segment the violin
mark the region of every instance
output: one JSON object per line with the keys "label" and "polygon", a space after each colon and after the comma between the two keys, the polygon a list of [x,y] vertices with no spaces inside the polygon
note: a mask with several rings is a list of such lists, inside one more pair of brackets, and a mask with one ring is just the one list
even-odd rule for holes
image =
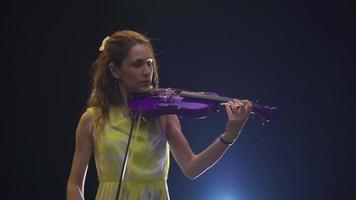
{"label": "violin", "polygon": [[[224,97],[212,92],[196,92],[172,88],[160,88],[152,90],[149,94],[137,95],[131,98],[128,104],[130,109],[135,113],[141,112],[144,117],[148,119],[157,117],[168,114],[175,114],[179,117],[188,118],[196,118],[198,119],[205,118],[220,110],[220,107],[229,101],[234,99],[229,97]],[[263,124],[270,122],[276,118],[278,113],[278,108],[274,107],[264,106],[252,102],[252,109],[249,115],[254,119],[258,119]]]}

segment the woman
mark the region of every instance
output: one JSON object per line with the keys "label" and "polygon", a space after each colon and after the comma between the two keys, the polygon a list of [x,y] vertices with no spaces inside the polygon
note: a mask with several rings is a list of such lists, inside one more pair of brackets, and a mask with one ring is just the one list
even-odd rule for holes
{"label": "woman", "polygon": [[[153,49],[149,40],[141,34],[133,31],[126,30],[117,32],[103,40],[100,54],[93,66],[94,70],[91,95],[88,102],[88,107],[81,117],[76,132],[76,146],[70,174],[67,186],[67,199],[84,199],[84,182],[89,160],[93,151],[94,153],[99,183],[96,199],[103,199],[107,200],[117,198],[121,173],[125,151],[132,122],[131,118],[132,114],[128,108],[128,102],[131,97],[137,94],[146,93],[158,87],[158,71]],[[247,100],[239,100],[235,99],[225,105],[228,117],[225,131],[202,152],[198,154],[193,153],[181,130],[179,119],[176,115],[165,115],[155,119],[146,120],[141,117],[136,121],[130,146],[127,163],[120,189],[119,199],[169,199],[167,184],[167,177],[169,165],[169,151],[171,151],[180,168],[188,178],[194,179],[216,163],[228,148],[236,139],[248,118],[252,104]]]}

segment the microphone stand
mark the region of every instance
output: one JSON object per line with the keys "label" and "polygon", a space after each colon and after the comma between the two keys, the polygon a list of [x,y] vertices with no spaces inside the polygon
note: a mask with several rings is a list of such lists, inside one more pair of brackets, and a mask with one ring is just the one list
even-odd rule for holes
{"label": "microphone stand", "polygon": [[119,200],[120,195],[121,191],[121,186],[124,176],[124,172],[125,174],[127,164],[129,148],[130,146],[132,136],[134,125],[134,123],[137,119],[139,115],[138,112],[135,112],[132,117],[132,122],[131,126],[128,140],[126,148],[125,153],[123,164],[121,170],[120,178],[119,183],[118,190],[116,194],[116,200]]}

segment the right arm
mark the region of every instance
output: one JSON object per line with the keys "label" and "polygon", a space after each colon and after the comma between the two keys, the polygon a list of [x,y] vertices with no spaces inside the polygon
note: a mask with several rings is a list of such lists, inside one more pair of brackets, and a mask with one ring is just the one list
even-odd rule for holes
{"label": "right arm", "polygon": [[87,110],[81,117],[76,130],[76,139],[75,150],[73,158],[72,165],[67,185],[67,200],[84,200],[84,188],[85,176],[87,171],[88,165],[92,152],[93,148],[92,131],[92,118],[89,112]]}

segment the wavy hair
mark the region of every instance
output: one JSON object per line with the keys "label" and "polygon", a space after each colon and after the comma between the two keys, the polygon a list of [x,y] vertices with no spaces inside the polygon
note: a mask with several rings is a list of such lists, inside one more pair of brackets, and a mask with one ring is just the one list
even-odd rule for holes
{"label": "wavy hair", "polygon": [[152,84],[153,88],[158,88],[159,77],[158,76],[158,67],[155,56],[153,47],[152,47],[150,39],[140,33],[130,30],[116,31],[114,34],[103,41],[100,54],[92,66],[91,94],[87,102],[87,107],[95,107],[95,114],[93,117],[93,127],[95,132],[101,129],[108,118],[109,112],[109,106],[112,105],[118,106],[129,111],[126,94],[120,86],[118,81],[112,75],[108,67],[109,63],[114,63],[120,69],[122,62],[127,56],[130,50],[134,45],[139,44],[145,45],[151,53],[153,57],[153,75]]}

